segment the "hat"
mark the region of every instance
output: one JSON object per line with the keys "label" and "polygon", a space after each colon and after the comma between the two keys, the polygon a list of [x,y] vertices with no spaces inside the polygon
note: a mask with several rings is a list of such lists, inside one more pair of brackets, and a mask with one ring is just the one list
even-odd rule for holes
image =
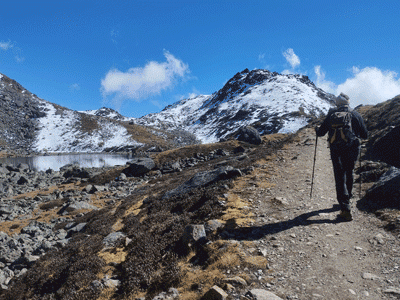
{"label": "hat", "polygon": [[339,106],[347,105],[347,107],[350,103],[349,98],[350,97],[343,93],[341,93],[336,99],[336,105]]}

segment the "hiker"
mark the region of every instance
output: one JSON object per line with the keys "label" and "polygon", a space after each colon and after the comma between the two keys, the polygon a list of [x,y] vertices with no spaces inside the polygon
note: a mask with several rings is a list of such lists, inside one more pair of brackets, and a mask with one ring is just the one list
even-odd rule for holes
{"label": "hiker", "polygon": [[338,217],[347,221],[352,221],[350,201],[352,197],[353,181],[353,170],[360,151],[360,138],[367,139],[368,133],[364,122],[360,114],[349,107],[350,101],[347,95],[341,93],[336,99],[337,108],[331,109],[320,127],[315,128],[317,136],[324,136],[328,131],[328,140],[330,149],[330,153],[334,171],[337,199],[339,203],[341,211]]}

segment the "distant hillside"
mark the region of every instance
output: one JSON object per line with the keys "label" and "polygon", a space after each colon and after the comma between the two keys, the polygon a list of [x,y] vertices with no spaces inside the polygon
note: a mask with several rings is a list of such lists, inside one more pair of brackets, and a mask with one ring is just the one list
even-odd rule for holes
{"label": "distant hillside", "polygon": [[26,90],[17,82],[0,73],[0,151],[16,155],[25,155],[33,153],[74,152],[132,151],[138,149],[146,150],[150,148],[163,149],[169,149],[184,145],[196,143],[196,139],[188,133],[179,131],[169,132],[152,128],[148,128],[130,123],[123,117],[111,109],[102,108],[94,113],[90,112],[84,113],[75,111],[44,100]]}

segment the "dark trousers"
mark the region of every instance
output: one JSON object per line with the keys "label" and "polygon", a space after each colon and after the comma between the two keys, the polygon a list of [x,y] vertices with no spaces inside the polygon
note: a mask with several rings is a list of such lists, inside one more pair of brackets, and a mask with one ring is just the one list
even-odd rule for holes
{"label": "dark trousers", "polygon": [[358,157],[359,151],[359,143],[357,139],[351,146],[341,147],[336,147],[333,145],[331,145],[331,157],[333,165],[335,179],[337,199],[339,203],[341,210],[346,211],[350,211],[350,198],[352,197],[353,181],[353,170]]}

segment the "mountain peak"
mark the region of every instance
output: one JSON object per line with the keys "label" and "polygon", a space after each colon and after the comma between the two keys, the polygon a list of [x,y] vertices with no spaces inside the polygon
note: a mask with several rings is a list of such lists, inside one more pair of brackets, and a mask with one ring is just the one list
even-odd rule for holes
{"label": "mountain peak", "polygon": [[280,132],[292,132],[307,124],[312,119],[326,113],[334,103],[334,96],[316,87],[312,81],[305,75],[281,74],[262,69],[250,70],[246,69],[235,74],[221,89],[209,96],[202,95],[189,99],[184,99],[167,107],[158,114],[153,114],[134,120],[139,124],[157,127],[182,128],[196,135],[204,142],[214,142],[222,139],[243,126],[251,125],[257,128],[261,134]]}

